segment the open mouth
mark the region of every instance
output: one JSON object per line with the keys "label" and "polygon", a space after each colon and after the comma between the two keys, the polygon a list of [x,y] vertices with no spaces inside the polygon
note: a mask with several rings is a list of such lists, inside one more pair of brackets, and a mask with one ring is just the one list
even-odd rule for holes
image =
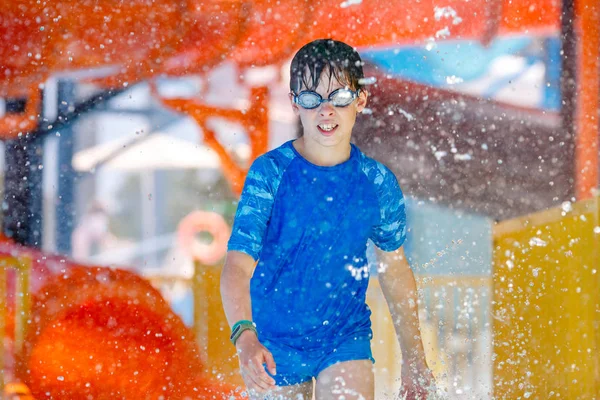
{"label": "open mouth", "polygon": [[338,126],[337,124],[321,124],[317,126],[320,132],[325,135],[330,135],[334,133]]}

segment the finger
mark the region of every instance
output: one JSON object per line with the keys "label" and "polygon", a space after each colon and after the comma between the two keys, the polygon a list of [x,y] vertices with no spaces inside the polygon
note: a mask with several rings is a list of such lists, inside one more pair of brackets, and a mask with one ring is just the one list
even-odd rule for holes
{"label": "finger", "polygon": [[265,369],[263,365],[263,361],[266,361],[263,353],[263,357],[260,361],[253,364],[254,367],[259,379],[266,384],[272,389],[275,385],[275,379],[271,378]]}
{"label": "finger", "polygon": [[264,371],[264,369],[260,370],[257,367],[257,362],[250,360],[248,367],[248,373],[251,377],[254,383],[264,391],[270,390],[274,385],[274,380],[272,384],[268,381],[263,379],[262,373],[264,374],[270,379],[271,379]]}
{"label": "finger", "polygon": [[[240,359],[240,371],[251,379],[251,383],[256,385],[263,381],[260,378],[260,370],[254,367],[259,364],[252,359],[244,360],[243,363]],[[265,385],[270,386],[270,384],[265,383]]]}
{"label": "finger", "polygon": [[276,375],[276,364],[272,354],[268,351],[265,350],[265,360],[269,371],[272,375]]}
{"label": "finger", "polygon": [[244,373],[242,373],[242,376],[246,385],[246,387],[250,390],[256,391],[258,393],[263,393],[267,391],[268,390],[267,388],[263,388],[259,382],[257,380],[254,373],[250,370],[246,369]]}
{"label": "finger", "polygon": [[272,389],[275,385],[275,380],[268,375],[265,370],[263,366],[263,360],[257,361],[253,360],[252,365],[252,367],[256,375],[256,379],[260,380],[260,382],[264,383],[270,389]]}

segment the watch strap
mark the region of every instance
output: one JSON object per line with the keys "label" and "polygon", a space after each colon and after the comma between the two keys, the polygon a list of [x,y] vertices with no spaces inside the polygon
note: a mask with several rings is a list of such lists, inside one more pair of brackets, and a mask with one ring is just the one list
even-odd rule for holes
{"label": "watch strap", "polygon": [[230,339],[233,345],[235,345],[237,341],[243,332],[247,330],[251,330],[257,335],[256,325],[252,321],[248,320],[240,320],[233,325],[231,332]]}

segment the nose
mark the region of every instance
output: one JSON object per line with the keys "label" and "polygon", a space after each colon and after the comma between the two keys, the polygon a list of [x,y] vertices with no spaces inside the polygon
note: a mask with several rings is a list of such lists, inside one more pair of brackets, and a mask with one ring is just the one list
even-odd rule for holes
{"label": "nose", "polygon": [[319,113],[323,116],[328,116],[333,115],[334,111],[334,107],[331,103],[330,101],[326,101],[321,104]]}

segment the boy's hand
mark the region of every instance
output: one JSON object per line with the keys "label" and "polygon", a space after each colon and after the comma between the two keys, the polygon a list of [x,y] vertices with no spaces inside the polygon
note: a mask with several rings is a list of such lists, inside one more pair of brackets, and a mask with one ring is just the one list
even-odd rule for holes
{"label": "boy's hand", "polygon": [[401,379],[400,399],[413,400],[423,400],[432,399],[436,397],[435,381],[434,377],[430,369],[426,366],[416,366],[415,364],[409,365],[404,364],[402,368]]}
{"label": "boy's hand", "polygon": [[274,359],[272,355],[259,341],[254,332],[247,330],[237,339],[236,346],[240,364],[240,372],[248,390],[263,393],[275,389],[275,380],[267,374],[263,366],[266,363],[268,370],[272,375],[276,375],[276,367]]}

